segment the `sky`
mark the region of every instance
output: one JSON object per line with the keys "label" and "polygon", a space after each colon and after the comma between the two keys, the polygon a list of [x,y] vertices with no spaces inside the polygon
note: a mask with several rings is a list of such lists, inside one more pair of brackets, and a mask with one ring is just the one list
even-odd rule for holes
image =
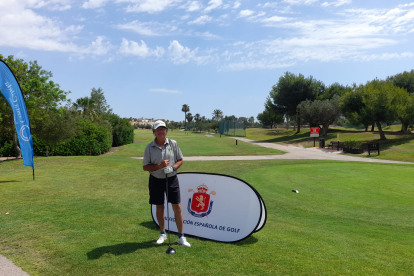
{"label": "sky", "polygon": [[127,118],[159,118],[177,121],[184,121],[184,114],[181,110],[183,104],[189,105],[191,113],[211,118],[214,109],[221,109],[226,116],[247,117],[255,116],[264,110],[264,103],[271,89],[286,72],[311,76],[328,86],[336,82],[345,85],[360,84],[376,78],[382,79],[414,68],[414,2],[399,0],[282,0],[276,1],[242,0],[11,0],[0,0],[0,54],[6,56],[13,55],[28,62],[36,60],[44,69],[53,73],[53,81],[66,91],[71,91],[68,97],[73,101],[80,97],[89,96],[92,88],[102,88],[106,98],[114,113]]}

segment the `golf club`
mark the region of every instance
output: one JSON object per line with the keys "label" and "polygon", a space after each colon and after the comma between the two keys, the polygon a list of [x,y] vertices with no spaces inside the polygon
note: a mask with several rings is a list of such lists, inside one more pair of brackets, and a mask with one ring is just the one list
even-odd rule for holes
{"label": "golf club", "polygon": [[166,167],[164,170],[164,171],[166,174],[166,188],[167,206],[167,211],[168,223],[167,221],[168,227],[168,232],[167,232],[169,243],[169,247],[166,252],[168,254],[174,254],[176,253],[175,249],[173,249],[170,245],[170,241],[169,224],[170,219],[169,215],[168,198],[168,179],[167,174],[173,172],[173,171],[172,167]]}

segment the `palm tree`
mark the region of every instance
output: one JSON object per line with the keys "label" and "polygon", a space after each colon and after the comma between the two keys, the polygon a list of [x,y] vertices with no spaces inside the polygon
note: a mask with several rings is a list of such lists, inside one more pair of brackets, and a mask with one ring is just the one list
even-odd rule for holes
{"label": "palm tree", "polygon": [[249,119],[249,123],[250,123],[252,127],[254,123],[254,118],[252,115]]}
{"label": "palm tree", "polygon": [[194,120],[197,122],[201,121],[201,117],[199,113],[198,113],[194,115]]}
{"label": "palm tree", "polygon": [[185,130],[187,129],[186,122],[187,116],[187,112],[191,111],[190,110],[190,107],[186,104],[185,103],[182,107],[182,112],[186,113],[185,114]]}
{"label": "palm tree", "polygon": [[192,123],[193,117],[191,113],[188,113],[186,117],[187,120],[190,125],[191,121]]}
{"label": "palm tree", "polygon": [[212,114],[213,116],[213,118],[211,119],[218,121],[222,118],[223,118],[223,112],[221,110],[217,109],[215,110],[214,110]]}
{"label": "palm tree", "polygon": [[84,117],[89,116],[91,120],[93,120],[96,114],[95,110],[97,105],[94,100],[88,97],[82,97],[78,99],[73,103],[73,105],[74,109],[80,111],[78,112],[84,116]]}

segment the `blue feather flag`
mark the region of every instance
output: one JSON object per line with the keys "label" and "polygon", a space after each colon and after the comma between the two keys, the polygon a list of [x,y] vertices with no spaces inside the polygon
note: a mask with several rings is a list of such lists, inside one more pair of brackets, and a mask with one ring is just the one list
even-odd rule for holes
{"label": "blue feather flag", "polygon": [[15,127],[23,159],[24,165],[32,167],[34,177],[34,161],[33,142],[31,132],[31,127],[27,110],[25,102],[19,85],[14,75],[10,69],[7,64],[0,60],[0,91],[10,105],[13,111]]}

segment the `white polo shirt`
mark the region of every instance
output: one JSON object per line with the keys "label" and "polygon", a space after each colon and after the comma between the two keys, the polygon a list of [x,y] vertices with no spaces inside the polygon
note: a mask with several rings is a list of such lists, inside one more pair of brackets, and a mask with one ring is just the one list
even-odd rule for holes
{"label": "white polo shirt", "polygon": [[[174,165],[177,161],[183,159],[183,155],[176,141],[171,139],[167,138],[166,139],[163,146],[161,147],[156,144],[156,137],[152,142],[147,145],[145,151],[143,161],[143,166],[150,165],[156,165],[160,163],[164,160],[169,160],[170,166]],[[157,178],[161,179],[165,179],[166,176],[163,170],[164,168],[160,169],[149,173]],[[169,177],[176,175],[178,172],[174,171],[167,176]]]}

